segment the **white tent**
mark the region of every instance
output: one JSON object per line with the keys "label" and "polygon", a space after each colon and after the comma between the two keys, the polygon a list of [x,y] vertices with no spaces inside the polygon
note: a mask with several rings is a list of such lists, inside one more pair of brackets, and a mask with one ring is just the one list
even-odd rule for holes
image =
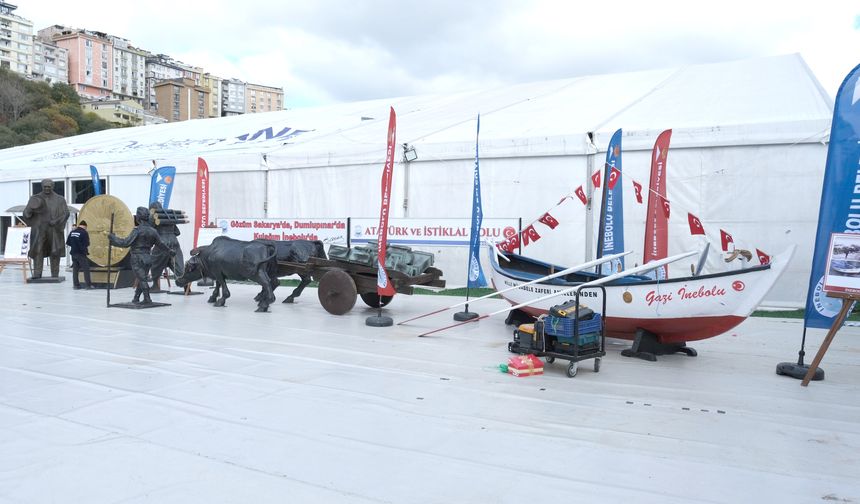
{"label": "white tent", "polygon": [[[725,268],[719,253],[719,229],[730,231],[738,247],[776,253],[793,243],[799,245],[793,263],[766,300],[768,304],[802,304],[808,277],[833,103],[798,54],[716,64],[539,82],[445,95],[412,96],[258,114],[111,130],[0,151],[0,209],[26,202],[32,182],[47,177],[66,181],[88,178],[91,163],[106,180],[109,193],[121,198],[132,208],[147,203],[150,171],[154,165],[174,165],[178,173],[170,206],[193,213],[196,157],[203,156],[209,164],[212,217],[374,217],[379,215],[380,176],[384,157],[389,106],[397,111],[397,142],[414,146],[418,159],[408,163],[399,157],[395,167],[391,217],[436,218],[470,217],[477,114],[481,114],[480,151],[484,217],[521,217],[527,225],[551,208],[561,225],[523,251],[529,255],[569,265],[593,254],[593,226],[597,213],[575,199],[553,206],[580,185],[589,188],[589,174],[602,167],[609,138],[616,129],[623,128],[623,178],[648,185],[650,149],[661,130],[674,129],[668,163],[668,198],[672,204],[669,254],[703,245],[703,237],[689,235],[686,212],[698,215],[713,242],[708,267]],[[644,205],[625,202],[625,241],[636,257],[642,257]],[[465,250],[436,250],[450,285],[465,282]],[[183,233],[183,249],[189,250],[191,230]]]}

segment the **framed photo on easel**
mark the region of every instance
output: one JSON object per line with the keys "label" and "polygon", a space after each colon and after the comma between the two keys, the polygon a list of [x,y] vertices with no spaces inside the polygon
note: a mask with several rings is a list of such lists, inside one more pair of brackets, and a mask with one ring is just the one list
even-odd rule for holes
{"label": "framed photo on easel", "polygon": [[825,272],[823,290],[831,293],[860,294],[860,234],[838,233],[832,233]]}

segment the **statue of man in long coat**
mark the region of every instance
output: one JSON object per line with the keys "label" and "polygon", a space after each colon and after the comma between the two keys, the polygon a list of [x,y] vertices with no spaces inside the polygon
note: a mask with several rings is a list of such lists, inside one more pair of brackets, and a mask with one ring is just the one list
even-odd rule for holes
{"label": "statue of man in long coat", "polygon": [[59,277],[60,257],[65,257],[65,225],[70,215],[65,199],[53,191],[54,183],[51,179],[43,179],[42,184],[42,192],[31,197],[22,214],[25,221],[31,228],[31,241],[28,255],[34,261],[32,278],[37,279],[42,277],[43,263],[46,256],[50,258],[51,277]]}

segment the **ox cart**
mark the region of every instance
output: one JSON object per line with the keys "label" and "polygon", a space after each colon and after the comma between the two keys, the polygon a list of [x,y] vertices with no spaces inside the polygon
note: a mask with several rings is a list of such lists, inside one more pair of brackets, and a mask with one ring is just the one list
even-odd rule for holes
{"label": "ox cart", "polygon": [[[377,274],[376,259],[371,242],[368,247],[358,247],[351,249],[344,247],[330,246],[328,259],[311,257],[305,262],[278,261],[278,277],[297,274],[303,277],[309,276],[318,282],[318,295],[320,303],[327,312],[336,315],[343,315],[352,309],[359,297],[370,307],[386,306],[392,300],[392,296],[378,296],[377,291]],[[432,254],[413,252],[409,248],[390,246],[386,261],[386,271],[397,293],[412,295],[415,286],[444,287],[446,283],[441,277],[442,271],[432,266]]]}

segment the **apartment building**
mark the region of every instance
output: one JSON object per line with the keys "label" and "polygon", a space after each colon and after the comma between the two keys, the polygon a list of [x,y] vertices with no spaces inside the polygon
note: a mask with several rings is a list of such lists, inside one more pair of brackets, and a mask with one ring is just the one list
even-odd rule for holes
{"label": "apartment building", "polygon": [[75,88],[79,95],[93,99],[104,98],[111,98],[113,90],[113,44],[109,37],[104,33],[80,29],[72,29],[56,25],[39,31],[39,35],[43,37],[48,36],[60,47],[68,50],[69,84]]}
{"label": "apartment building", "polygon": [[156,100],[158,105],[157,114],[171,122],[183,121],[191,119],[198,119],[207,118],[210,109],[209,100],[209,93],[207,89],[195,83],[194,79],[186,78],[175,79],[162,81],[154,85]]}
{"label": "apartment building", "polygon": [[232,79],[223,79],[221,85],[221,116],[229,116],[240,115],[246,113],[245,106],[245,91],[246,83],[240,80],[231,78]]}
{"label": "apartment building", "polygon": [[35,79],[45,81],[51,84],[60,83],[65,84],[69,84],[68,50],[58,46],[51,40],[36,36],[33,41],[33,63],[31,76]]}
{"label": "apartment building", "polygon": [[261,85],[257,84],[247,83],[245,87],[245,109],[246,113],[257,113],[281,110],[283,109],[283,89],[279,88]]}
{"label": "apartment building", "polygon": [[144,104],[145,108],[153,111],[164,117],[168,117],[158,111],[159,105],[156,95],[155,86],[164,81],[180,79],[187,79],[192,80],[195,86],[200,85],[201,76],[204,74],[202,68],[191,66],[175,60],[168,56],[163,54],[148,54],[145,59],[146,85],[146,99]]}
{"label": "apartment building", "polygon": [[204,73],[201,79],[201,86],[205,88],[209,93],[209,106],[208,117],[220,117],[221,115],[222,87],[221,89],[222,79],[209,73]]}
{"label": "apartment building", "polygon": [[128,99],[124,100],[115,99],[109,100],[100,100],[86,101],[81,103],[81,107],[84,112],[92,112],[107,121],[119,126],[136,126],[145,124],[142,104],[141,106],[137,101]]}
{"label": "apartment building", "polygon": [[121,100],[132,100],[142,105],[146,99],[146,62],[147,52],[130,45],[128,40],[118,37],[110,36],[113,46],[113,84],[112,89],[114,97]]}
{"label": "apartment building", "polygon": [[25,75],[31,75],[33,60],[33,23],[13,13],[18,7],[0,0],[0,67]]}

